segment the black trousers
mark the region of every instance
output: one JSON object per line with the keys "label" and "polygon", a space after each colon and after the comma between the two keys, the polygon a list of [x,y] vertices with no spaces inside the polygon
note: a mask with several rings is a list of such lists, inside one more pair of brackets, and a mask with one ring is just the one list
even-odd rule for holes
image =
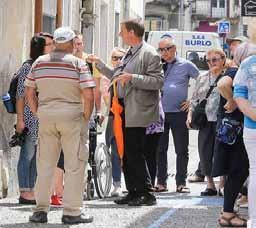
{"label": "black trousers", "polygon": [[175,113],[165,113],[165,121],[164,132],[160,138],[159,142],[158,155],[158,165],[157,163],[158,168],[158,172],[157,176],[158,180],[158,184],[166,185],[167,177],[168,176],[167,171],[168,164],[167,159],[167,154],[169,143],[169,134],[170,128],[172,133],[174,144],[176,155],[176,185],[185,185],[186,181],[188,160],[189,159],[188,150],[189,136],[188,129],[186,125],[187,113],[185,112],[179,112]]}
{"label": "black trousers", "polygon": [[200,160],[200,162],[201,174],[205,176],[211,176],[212,172],[213,157],[215,140],[216,128],[216,122],[207,122],[206,126],[204,128],[199,130],[198,137],[198,149]]}
{"label": "black trousers", "polygon": [[127,126],[124,130],[124,136],[125,148],[123,162],[123,170],[125,181],[126,187],[129,193],[135,195],[143,194],[147,192],[151,186],[151,182],[147,166],[144,151],[145,153],[145,147],[146,133],[145,135],[146,128],[127,128]]}
{"label": "black trousers", "polygon": [[233,172],[227,175],[227,176],[224,189],[224,209],[223,207],[224,212],[226,212],[233,213],[233,212],[235,201],[244,182],[248,176],[248,169],[241,167],[237,172]]}
{"label": "black trousers", "polygon": [[159,139],[162,133],[153,133],[155,134],[150,134],[146,135],[145,150],[145,155],[148,168],[151,180],[152,186],[155,186],[156,173],[157,169],[157,149],[159,141]]}
{"label": "black trousers", "polygon": [[199,177],[204,178],[205,177],[202,173],[201,169],[200,165],[201,167],[200,162],[199,160],[197,171],[196,169],[195,174],[195,175]]}

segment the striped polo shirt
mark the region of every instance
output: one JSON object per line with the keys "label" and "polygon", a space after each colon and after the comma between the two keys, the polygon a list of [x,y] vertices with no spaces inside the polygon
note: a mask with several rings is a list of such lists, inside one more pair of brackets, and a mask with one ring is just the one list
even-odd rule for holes
{"label": "striped polo shirt", "polygon": [[53,51],[52,53],[41,56],[35,61],[25,81],[25,86],[36,88],[38,95],[38,116],[41,117],[73,118],[81,114],[83,111],[81,92],[82,89],[95,87],[95,83],[90,72],[89,68],[85,62],[69,53],[57,51]]}

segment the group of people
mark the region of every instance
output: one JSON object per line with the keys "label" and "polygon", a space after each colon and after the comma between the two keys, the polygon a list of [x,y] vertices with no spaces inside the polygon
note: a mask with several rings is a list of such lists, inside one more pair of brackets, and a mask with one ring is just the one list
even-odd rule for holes
{"label": "group of people", "polygon": [[[46,223],[51,196],[58,196],[64,208],[62,222],[66,224],[88,223],[93,221],[93,217],[82,213],[81,209],[82,205],[85,178],[84,176],[88,158],[88,123],[95,105],[96,114],[101,111],[101,97],[107,107],[111,106],[112,91],[110,85],[114,81],[117,85],[118,99],[123,108],[121,115],[124,140],[124,158],[120,160],[113,130],[113,113],[109,111],[106,133],[106,141],[112,152],[113,189],[112,196],[119,196],[121,187],[121,171],[123,171],[126,187],[128,194],[114,200],[115,203],[129,206],[154,205],[157,201],[153,193],[167,191],[168,163],[167,156],[170,129],[172,134],[176,156],[176,193],[186,193],[190,191],[186,184],[188,160],[189,131],[195,108],[202,100],[207,99],[205,110],[208,122],[199,130],[198,139],[199,163],[200,175],[207,178],[207,186],[200,196],[212,196],[218,194],[213,177],[220,176],[224,190],[224,203],[219,220],[220,226],[246,226],[246,220],[234,212],[234,204],[248,176],[248,152],[250,164],[249,198],[250,220],[251,227],[256,227],[256,210],[253,202],[255,185],[255,157],[253,152],[256,116],[254,108],[255,98],[255,57],[246,57],[256,54],[254,43],[248,42],[232,49],[233,59],[229,60],[222,49],[210,49],[206,54],[206,59],[209,69],[206,73],[200,74],[198,68],[191,62],[178,56],[175,41],[169,33],[160,38],[158,50],[143,41],[144,27],[143,22],[137,19],[121,22],[119,36],[130,49],[115,48],[111,54],[111,68],[94,54],[88,55],[83,52],[83,36],[65,27],[57,28],[53,36],[46,33],[36,34],[31,41],[30,62],[25,62],[21,68],[17,96],[17,131],[22,131],[25,127],[29,129],[25,143],[22,147],[18,167],[20,193],[19,203],[36,203],[33,215],[28,219],[33,223]],[[216,132],[220,128],[224,118],[231,118],[244,127],[244,135],[240,132],[232,145],[220,141],[216,136]],[[190,78],[197,80],[192,97],[188,101],[188,90]],[[55,172],[55,188],[52,187]],[[63,172],[65,185],[63,194]],[[59,166],[63,171],[58,173]]]}

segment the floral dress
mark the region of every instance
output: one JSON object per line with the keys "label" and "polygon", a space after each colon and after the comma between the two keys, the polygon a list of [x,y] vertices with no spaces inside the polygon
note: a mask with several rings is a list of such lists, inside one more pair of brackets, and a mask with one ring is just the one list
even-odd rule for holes
{"label": "floral dress", "polygon": [[[213,86],[215,82],[216,78],[217,77],[212,76],[209,71],[208,72],[199,76],[198,76],[192,97],[190,101],[191,103],[191,109],[194,110],[195,106],[205,98],[210,88],[210,86]],[[205,109],[208,121],[217,121],[217,116],[220,99],[220,95],[218,91],[217,86],[215,86],[208,98],[207,101]]]}
{"label": "floral dress", "polygon": [[[25,103],[24,108],[24,122],[25,126],[28,130],[27,136],[28,135],[36,144],[38,133],[38,119],[31,111],[27,103]],[[24,83],[27,75],[29,74],[31,67],[32,66],[28,63],[24,63],[17,73],[18,77],[19,77],[18,82],[17,89],[16,98],[24,98],[25,87]]]}

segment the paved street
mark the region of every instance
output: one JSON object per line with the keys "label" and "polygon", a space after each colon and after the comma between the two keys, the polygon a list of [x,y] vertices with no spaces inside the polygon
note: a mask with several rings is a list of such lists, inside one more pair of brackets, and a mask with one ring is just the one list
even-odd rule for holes
{"label": "paved street", "polygon": [[[189,186],[192,193],[186,194],[175,193],[175,181],[173,175],[175,172],[175,156],[172,141],[170,141],[169,158],[169,169],[170,177],[168,183],[169,192],[156,194],[158,201],[157,206],[148,207],[144,206],[139,208],[124,206],[118,206],[114,204],[112,198],[101,200],[96,199],[91,201],[84,201],[84,212],[94,216],[94,222],[91,224],[72,226],[63,226],[60,221],[61,215],[61,208],[52,208],[49,214],[49,223],[46,225],[38,225],[27,223],[28,217],[31,213],[33,206],[20,206],[17,202],[17,198],[9,198],[0,200],[0,227],[11,228],[22,228],[43,227],[47,228],[70,227],[86,227],[90,228],[94,227],[101,228],[158,228],[162,227],[181,228],[218,228],[217,221],[223,200],[223,197],[199,197],[200,193],[205,187],[205,183],[195,184],[188,184],[188,188]],[[190,150],[189,173],[191,175],[196,168],[198,160],[197,149],[197,131],[190,131]],[[245,209],[239,209],[244,214],[248,214]]]}

